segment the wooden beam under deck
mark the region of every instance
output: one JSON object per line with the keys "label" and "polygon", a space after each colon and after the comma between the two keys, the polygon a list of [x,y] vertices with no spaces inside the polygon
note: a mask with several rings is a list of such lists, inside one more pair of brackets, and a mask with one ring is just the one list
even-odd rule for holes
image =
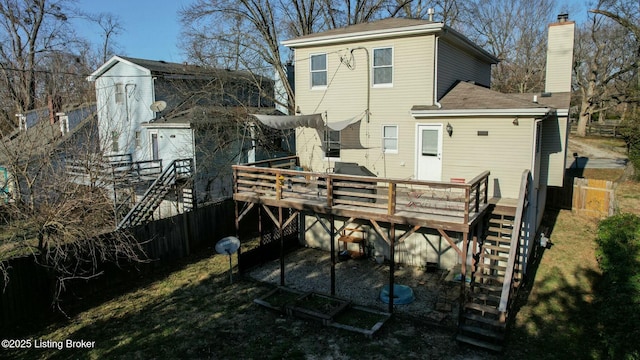
{"label": "wooden beam under deck", "polygon": [[[285,166],[270,168],[234,164],[234,199],[236,203],[236,229],[245,212],[239,213],[237,203],[242,202],[260,205],[280,230],[281,252],[281,285],[284,285],[283,228],[302,212],[313,213],[330,236],[331,262],[331,294],[335,296],[336,235],[351,222],[370,223],[378,234],[390,245],[390,290],[389,312],[393,312],[395,246],[422,228],[436,229],[440,234],[460,256],[462,261],[461,271],[462,279],[460,291],[464,292],[466,275],[466,257],[469,246],[469,234],[474,233],[472,247],[476,248],[476,233],[484,218],[492,206],[488,198],[488,171],[481,173],[470,182],[462,184],[458,183],[397,180],[362,176],[340,175],[289,170]],[[462,249],[452,240],[447,232],[462,233]],[[396,225],[409,225],[411,229],[396,239]],[[285,221],[282,211],[284,207],[296,210],[295,214]],[[348,219],[337,232],[335,225],[335,217]],[[284,164],[299,164],[297,159],[285,158]],[[388,224],[388,237],[380,222]],[[329,218],[330,228],[325,225],[321,218]],[[272,213],[269,207],[278,208],[278,216]]]}

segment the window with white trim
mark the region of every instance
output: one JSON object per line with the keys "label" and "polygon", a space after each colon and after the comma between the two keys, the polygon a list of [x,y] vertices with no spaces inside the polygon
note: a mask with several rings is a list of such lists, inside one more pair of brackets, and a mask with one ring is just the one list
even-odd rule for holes
{"label": "window with white trim", "polygon": [[327,87],[327,54],[314,54],[316,55],[311,55],[310,60],[311,87]]}
{"label": "window with white trim", "polygon": [[393,82],[393,49],[390,47],[386,48],[381,48],[373,49],[373,86],[379,85],[390,86]]}
{"label": "window with white trim", "polygon": [[324,140],[325,158],[340,158],[340,148],[341,148],[340,144],[341,138],[340,131],[330,130],[332,129],[327,129],[324,133]]}
{"label": "window with white trim", "polygon": [[382,143],[384,153],[398,153],[398,126],[394,125],[383,125],[383,134],[382,139],[383,145]]}
{"label": "window with white trim", "polygon": [[124,93],[125,89],[124,88],[124,84],[120,83],[117,83],[115,86],[115,100],[116,104],[120,104],[124,103]]}
{"label": "window with white trim", "polygon": [[135,144],[136,148],[141,148],[142,144],[141,139],[141,131],[137,130],[139,131],[135,131]]}

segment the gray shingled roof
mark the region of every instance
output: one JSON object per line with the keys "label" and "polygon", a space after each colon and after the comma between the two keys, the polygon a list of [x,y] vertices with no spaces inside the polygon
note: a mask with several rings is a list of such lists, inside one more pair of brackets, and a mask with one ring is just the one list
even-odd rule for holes
{"label": "gray shingled roof", "polygon": [[119,57],[150,70],[152,74],[169,74],[192,75],[211,75],[218,76],[227,74],[237,76],[249,76],[249,72],[240,70],[234,71],[209,67],[205,67],[193,64],[168,62],[161,60],[151,60],[121,56],[117,56]]}
{"label": "gray shingled roof", "polygon": [[387,19],[347,26],[307,35],[296,37],[295,40],[299,40],[312,39],[318,37],[323,37],[336,36],[354,33],[377,31],[382,30],[393,29],[430,24],[435,23],[431,21],[415,19],[397,18],[387,18]]}
{"label": "gray shingled roof", "polygon": [[[514,96],[514,94],[504,94],[470,82],[466,82],[460,81],[439,101],[442,110],[461,110],[484,109],[510,109],[545,108],[549,106],[539,102],[534,104],[531,97],[527,97],[528,100],[521,96]],[[424,106],[416,105],[411,110],[435,110],[439,108],[433,106]]]}
{"label": "gray shingled roof", "polygon": [[533,101],[535,95],[539,104],[557,109],[567,109],[570,107],[571,93],[569,92],[564,92],[560,93],[519,93],[509,94],[517,98],[528,101]]}

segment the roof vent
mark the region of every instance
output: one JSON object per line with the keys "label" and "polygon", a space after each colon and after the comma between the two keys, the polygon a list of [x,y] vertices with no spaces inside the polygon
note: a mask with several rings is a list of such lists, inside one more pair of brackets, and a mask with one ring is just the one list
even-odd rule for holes
{"label": "roof vent", "polygon": [[428,8],[427,12],[428,16],[428,20],[432,22],[433,22],[433,18],[435,11],[435,9],[433,8]]}

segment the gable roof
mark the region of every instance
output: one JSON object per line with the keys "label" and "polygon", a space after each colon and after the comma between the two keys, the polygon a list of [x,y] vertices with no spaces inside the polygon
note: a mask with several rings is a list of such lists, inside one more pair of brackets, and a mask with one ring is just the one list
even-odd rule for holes
{"label": "gable roof", "polygon": [[532,97],[527,100],[520,96],[515,96],[512,94],[504,94],[473,83],[460,81],[451,88],[439,102],[440,106],[424,106],[416,105],[412,107],[411,112],[414,117],[457,116],[491,115],[506,116],[516,116],[521,115],[538,116],[542,116],[556,109],[551,106],[533,102]]}
{"label": "gable roof", "polygon": [[208,67],[184,63],[177,63],[169,62],[121,56],[116,55],[111,58],[86,78],[87,80],[94,81],[118,63],[120,62],[135,66],[153,76],[160,76],[164,77],[171,76],[189,76],[214,77],[231,76],[248,78],[251,77],[262,77],[243,70],[231,70]]}
{"label": "gable roof", "polygon": [[282,45],[293,48],[299,47],[363,41],[373,39],[379,39],[393,37],[432,34],[452,38],[458,43],[470,49],[474,52],[484,57],[491,63],[498,63],[499,60],[494,56],[477,45],[458,32],[447,26],[443,23],[417,19],[397,18],[389,18],[370,22],[357,24],[302,36],[288,40],[282,42]]}

